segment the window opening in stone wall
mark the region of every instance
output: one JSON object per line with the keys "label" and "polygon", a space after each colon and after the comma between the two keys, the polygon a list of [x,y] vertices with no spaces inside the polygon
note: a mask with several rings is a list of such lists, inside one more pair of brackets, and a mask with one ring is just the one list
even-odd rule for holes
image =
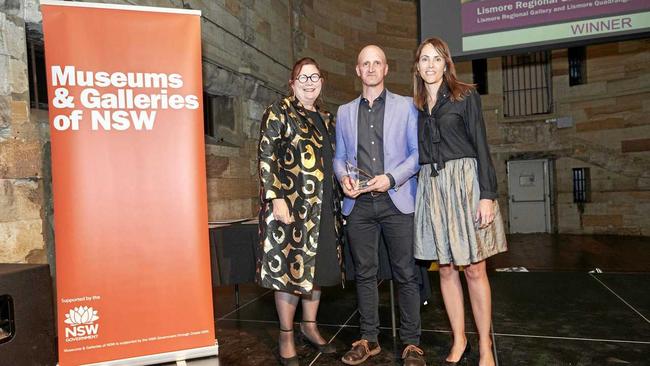
{"label": "window opening in stone wall", "polygon": [[15,325],[14,308],[12,296],[4,294],[5,295],[0,295],[0,344],[8,342],[14,338],[15,332]]}
{"label": "window opening in stone wall", "polygon": [[542,51],[516,55],[505,56],[502,58],[504,117],[518,117],[550,113],[552,109],[552,81],[550,55],[550,51]]}
{"label": "window opening in stone wall", "polygon": [[574,203],[583,203],[590,202],[590,168],[573,168],[573,199]]}
{"label": "window opening in stone wall", "polygon": [[36,109],[48,109],[47,85],[44,50],[42,38],[28,34],[26,38],[27,40],[27,56],[29,87],[30,107]]}
{"label": "window opening in stone wall", "polygon": [[586,83],[586,47],[582,46],[583,47],[573,47],[568,49],[569,75],[569,85],[572,86],[584,84]]}
{"label": "window opening in stone wall", "polygon": [[488,84],[487,71],[487,59],[478,59],[472,60],[473,83],[476,84],[476,88],[479,94],[483,95],[488,93],[488,87],[487,82]]}
{"label": "window opening in stone wall", "polygon": [[234,102],[234,98],[230,96],[215,95],[204,93],[204,127],[205,135],[208,136],[207,142],[235,146],[239,146],[237,139],[233,137],[237,134],[236,129]]}

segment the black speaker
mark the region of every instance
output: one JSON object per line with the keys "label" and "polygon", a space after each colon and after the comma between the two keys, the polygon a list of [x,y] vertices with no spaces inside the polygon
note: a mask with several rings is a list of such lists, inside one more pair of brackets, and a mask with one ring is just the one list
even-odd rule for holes
{"label": "black speaker", "polygon": [[52,282],[48,265],[14,264],[0,264],[0,365],[24,366],[43,366],[56,365],[54,323],[53,312]]}

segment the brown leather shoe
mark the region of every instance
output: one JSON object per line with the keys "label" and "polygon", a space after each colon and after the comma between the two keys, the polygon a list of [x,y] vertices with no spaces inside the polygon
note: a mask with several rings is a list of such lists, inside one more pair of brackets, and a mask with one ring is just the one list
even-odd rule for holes
{"label": "brown leather shoe", "polygon": [[365,339],[361,339],[361,340],[354,342],[350,351],[349,351],[341,358],[342,362],[348,365],[358,365],[366,361],[369,357],[374,356],[380,353],[381,348],[378,343],[374,342],[369,342]]}
{"label": "brown leather shoe", "polygon": [[405,366],[425,366],[426,364],[424,357],[424,353],[422,349],[415,345],[411,344],[405,347],[402,354],[403,364]]}

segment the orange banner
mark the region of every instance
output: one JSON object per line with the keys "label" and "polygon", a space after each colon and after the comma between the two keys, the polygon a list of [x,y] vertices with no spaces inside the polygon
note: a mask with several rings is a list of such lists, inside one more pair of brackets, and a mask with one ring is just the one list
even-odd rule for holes
{"label": "orange banner", "polygon": [[199,349],[203,356],[216,353],[210,272],[202,100],[200,12],[196,11],[65,2],[42,0],[41,4],[48,83],[55,227],[58,341],[60,365],[65,366],[161,355],[175,359]]}

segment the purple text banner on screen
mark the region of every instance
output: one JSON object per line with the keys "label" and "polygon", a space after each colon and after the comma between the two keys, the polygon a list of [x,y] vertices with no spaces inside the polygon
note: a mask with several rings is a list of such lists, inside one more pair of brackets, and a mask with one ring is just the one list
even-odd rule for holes
{"label": "purple text banner on screen", "polygon": [[625,14],[639,11],[650,10],[650,0],[601,0],[597,1],[577,0],[487,0],[462,3],[462,15],[463,35],[514,28],[531,25],[548,24],[566,20],[582,19],[608,15]]}

